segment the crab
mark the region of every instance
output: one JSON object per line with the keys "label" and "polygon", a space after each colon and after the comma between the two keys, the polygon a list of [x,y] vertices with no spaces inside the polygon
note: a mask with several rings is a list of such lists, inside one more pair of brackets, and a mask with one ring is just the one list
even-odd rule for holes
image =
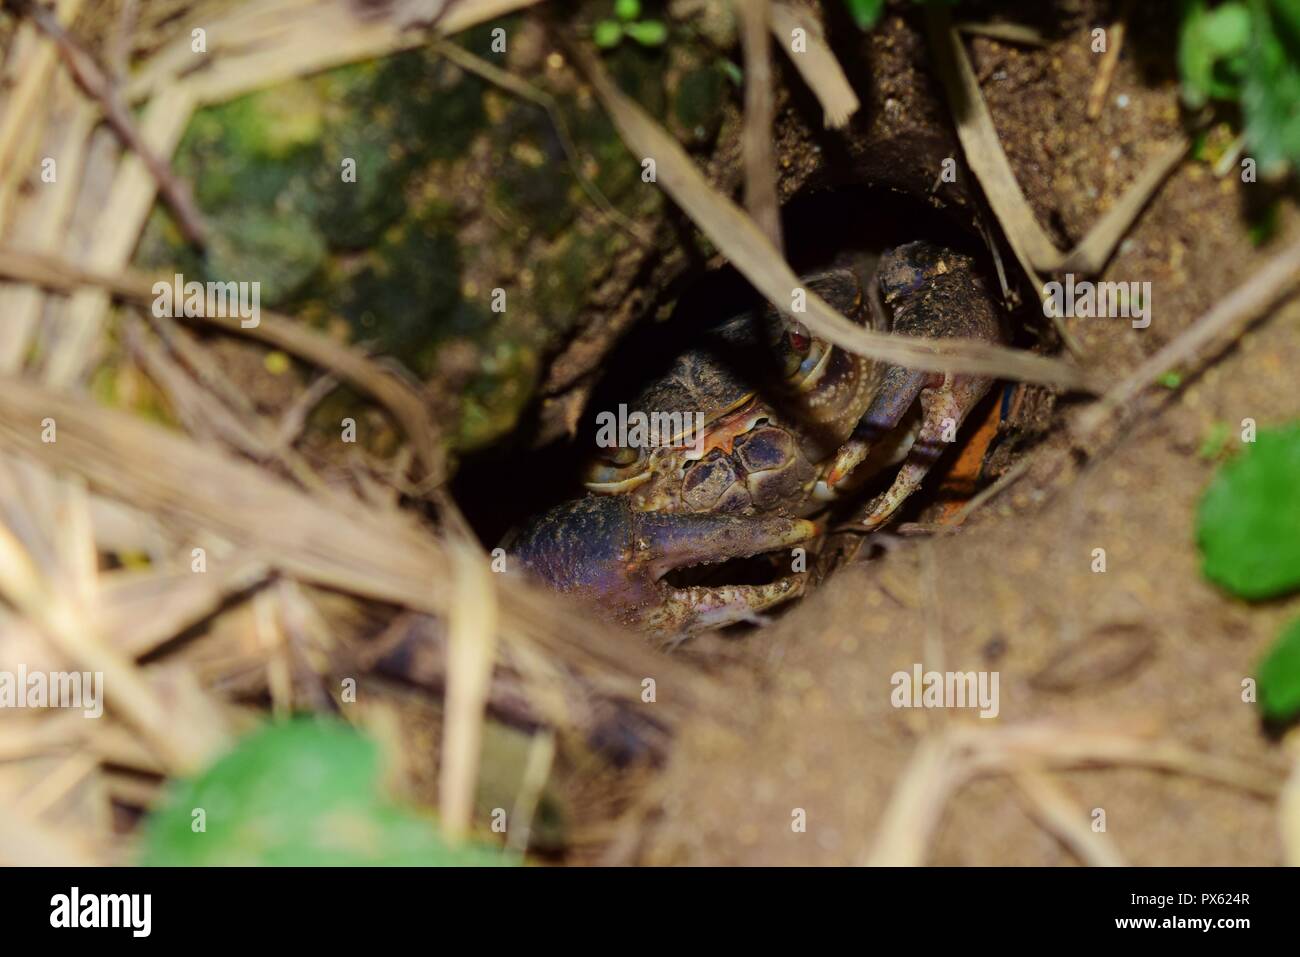
{"label": "crab", "polygon": [[[809,545],[826,530],[819,516],[836,500],[849,499],[865,478],[895,464],[900,466],[889,488],[867,505],[860,522],[869,530],[885,523],[920,485],[962,423],[993,383],[985,377],[915,371],[855,355],[809,335],[801,325],[771,309],[735,316],[707,333],[626,405],[651,421],[666,424],[651,443],[630,441],[600,448],[583,476],[587,495],[555,506],[526,523],[510,548],[527,571],[557,589],[586,599],[608,617],[659,635],[680,635],[748,620],[805,592],[806,574],[797,570],[760,584],[674,584],[666,578],[675,571]],[[971,257],[927,242],[912,242],[883,253],[866,295],[854,270],[838,267],[803,278],[802,283],[854,321],[905,335],[1002,340],[998,311]]]}

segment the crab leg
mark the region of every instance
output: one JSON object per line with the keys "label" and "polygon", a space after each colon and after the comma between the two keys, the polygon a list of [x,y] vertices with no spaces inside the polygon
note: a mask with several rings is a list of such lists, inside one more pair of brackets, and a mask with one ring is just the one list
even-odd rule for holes
{"label": "crab leg", "polygon": [[869,528],[883,524],[921,484],[926,475],[956,436],[967,415],[987,392],[992,383],[991,379],[951,374],[944,375],[941,386],[922,388],[920,395],[923,417],[921,428],[891,486],[861,522]]}
{"label": "crab leg", "polygon": [[891,433],[924,390],[942,386],[944,379],[942,374],[924,372],[892,365],[886,372],[880,388],[851,436],[838,451],[824,481],[829,490],[833,491],[870,453],[876,442]]}
{"label": "crab leg", "polygon": [[[915,489],[942,453],[944,444],[955,440],[959,426],[992,384],[990,379],[966,375],[924,373],[891,367],[849,440],[839,450],[817,491],[818,497],[833,497],[838,484],[868,457],[883,436],[900,423],[917,398],[921,400],[923,421],[892,486],[864,521],[870,527],[884,522]],[[1004,334],[994,301],[974,268],[971,257],[918,240],[887,251],[881,258],[872,283],[881,297],[879,313],[889,312],[891,331],[896,335],[998,342]]]}

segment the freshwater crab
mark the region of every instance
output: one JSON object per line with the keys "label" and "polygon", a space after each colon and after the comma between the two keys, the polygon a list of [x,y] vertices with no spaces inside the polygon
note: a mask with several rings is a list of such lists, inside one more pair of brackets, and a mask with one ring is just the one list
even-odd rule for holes
{"label": "freshwater crab", "polygon": [[[805,576],[797,572],[760,584],[674,586],[664,577],[675,570],[809,544],[824,528],[811,517],[854,488],[866,474],[902,461],[891,487],[868,506],[862,520],[869,529],[885,522],[916,488],[992,381],[974,376],[922,372],[878,363],[811,337],[802,327],[769,308],[735,317],[712,329],[627,405],[667,422],[692,424],[651,445],[629,443],[600,449],[585,476],[587,496],[557,505],[528,522],[511,547],[525,568],[559,590],[589,599],[612,618],[660,634],[681,634],[740,621],[803,593]],[[915,241],[884,253],[866,295],[854,271],[840,267],[805,278],[802,283],[854,321],[906,335],[1001,339],[997,310],[970,257],[929,243]]]}

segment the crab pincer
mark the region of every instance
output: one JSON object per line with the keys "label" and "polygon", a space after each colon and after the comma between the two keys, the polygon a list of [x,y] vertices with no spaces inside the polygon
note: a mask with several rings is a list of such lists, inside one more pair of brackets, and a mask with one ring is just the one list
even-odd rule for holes
{"label": "crab pincer", "polygon": [[625,497],[591,495],[556,506],[533,519],[516,538],[510,551],[528,572],[557,590],[588,601],[613,620],[658,634],[677,635],[751,619],[758,613],[804,593],[805,575],[793,573],[766,584],[673,586],[663,577],[676,569],[746,557],[798,545],[815,537],[822,531],[816,522],[780,516],[744,516],[714,513],[675,513],[634,510]]}
{"label": "crab pincer", "polygon": [[[891,486],[862,517],[861,523],[870,529],[883,524],[922,483],[923,479],[956,437],[957,431],[992,385],[991,379],[973,375],[933,373],[890,365],[885,372],[882,383],[850,437],[835,456],[823,484],[833,490],[873,451],[876,444],[899,428],[911,408],[920,401],[921,423]],[[924,242],[911,242],[888,252],[881,259],[876,281],[885,306],[892,312],[892,331],[899,334],[937,338],[964,338],[989,342],[1002,342],[1003,334],[993,298],[978,275],[971,257]]]}

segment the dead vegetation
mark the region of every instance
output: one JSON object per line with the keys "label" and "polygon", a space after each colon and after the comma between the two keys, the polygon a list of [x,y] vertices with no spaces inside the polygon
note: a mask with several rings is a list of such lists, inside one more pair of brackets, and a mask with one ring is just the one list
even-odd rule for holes
{"label": "dead vegetation", "polygon": [[[292,355],[315,379],[284,419],[269,419],[224,374],[208,335],[148,311],[152,278],[131,272],[130,262],[152,205],[167,201],[199,241],[205,230],[166,164],[196,108],[309,73],[431,42],[530,2],[504,0],[366,5],[344,0],[175,5],[166,18],[126,2],[98,40],[78,26],[93,15],[79,0],[61,0],[50,14],[21,3],[5,48],[0,124],[0,596],[0,667],[104,672],[108,712],[95,722],[61,711],[6,716],[0,731],[0,857],[7,863],[114,863],[130,859],[124,812],[148,811],[166,777],[193,773],[266,713],[331,709],[364,724],[400,753],[403,727],[339,701],[338,678],[374,665],[375,652],[357,640],[358,621],[416,622],[439,656],[438,812],[449,838],[470,832],[485,719],[500,714],[537,732],[516,804],[529,819],[553,768],[574,756],[613,712],[638,709],[644,675],[654,675],[662,693],[644,733],[656,761],[666,760],[673,734],[687,723],[727,736],[739,722],[715,673],[753,668],[735,647],[667,655],[584,615],[511,575],[496,575],[447,493],[438,394],[377,358],[284,316],[264,313],[255,329],[228,318],[203,317],[202,327]],[[1137,766],[1204,778],[1281,803],[1290,856],[1296,856],[1296,788],[1271,767],[1182,741],[1175,734],[1130,723],[1019,721],[989,731],[950,727],[922,737],[853,859],[868,864],[925,864],[949,803],[975,778],[1008,776],[1036,818],[1085,864],[1123,863],[1123,852],[1095,836],[1054,775],[1063,768]],[[860,103],[806,5],[749,0],[741,4],[746,70],[745,210],[708,181],[693,157],[624,93],[580,40],[568,46],[634,156],[655,157],[658,184],[730,263],[781,309],[798,281],[783,254],[771,129],[775,107],[765,30],[783,38],[796,24],[810,29],[809,55],[793,59],[832,127],[844,125]],[[1060,328],[1069,358],[980,344],[898,339],[854,326],[814,295],[802,320],[813,333],[867,356],[940,371],[978,372],[1103,398],[1072,423],[1071,437],[967,504],[952,529],[1029,471],[1036,490],[1069,486],[1078,452],[1103,453],[1102,433],[1117,415],[1152,403],[1154,377],[1168,368],[1200,369],[1295,286],[1300,247],[1290,245],[1152,355],[1119,378]],[[1101,273],[1189,148],[1175,138],[1068,253],[1057,249],[1024,197],[958,29],[937,14],[928,23],[935,65],[967,164],[1026,278],[1041,290],[1040,273]],[[355,387],[398,423],[407,445],[389,461],[356,454],[324,468],[296,448],[306,414],[339,382]],[[634,860],[644,851],[638,830],[656,819],[669,795],[658,777],[631,802],[602,806],[574,840],[579,859]],[[89,386],[94,369],[118,345],[183,426],[170,428],[97,402]],[[58,157],[58,181],[32,190],[23,181],[44,155]],[[104,76],[76,63],[115,63],[114,43],[128,47],[138,65]],[[201,70],[189,52],[194,24],[215,39]],[[1104,101],[1119,59],[1117,42],[1087,108]],[[519,96],[529,96],[529,77],[485,76]],[[979,24],[960,28],[1006,38],[1006,30]],[[635,837],[611,823],[625,811]]]}

